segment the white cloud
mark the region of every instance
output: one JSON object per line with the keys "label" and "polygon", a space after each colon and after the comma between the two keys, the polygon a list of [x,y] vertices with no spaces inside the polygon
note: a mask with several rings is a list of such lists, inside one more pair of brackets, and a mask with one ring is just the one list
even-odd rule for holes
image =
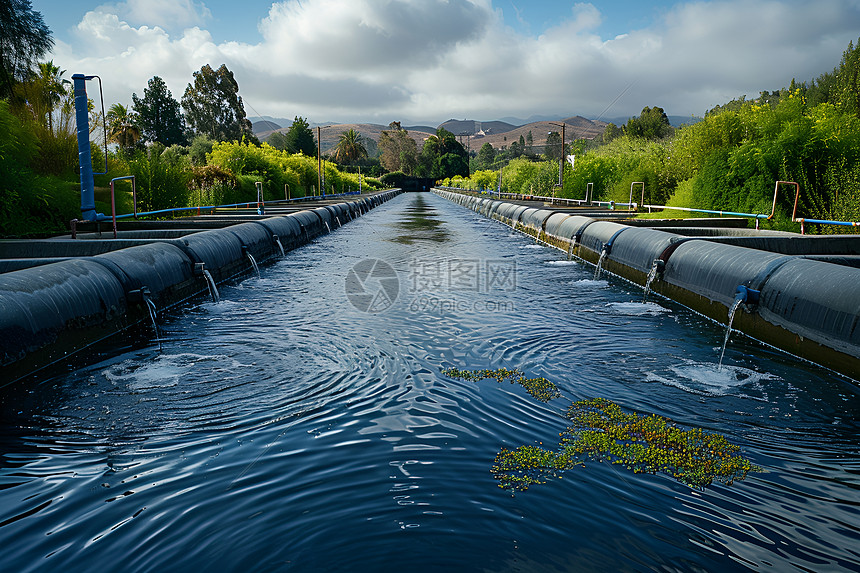
{"label": "white cloud", "polygon": [[[165,3],[130,0],[123,4],[127,14],[146,5],[152,9],[133,18],[103,8],[87,14],[77,28],[85,40],[72,47],[58,41],[54,60],[70,72],[97,73],[104,79],[108,102],[130,102],[132,91],[139,93],[154,74],[164,78],[177,100],[201,65],[225,63],[234,73],[245,101],[261,114],[289,117],[297,114],[318,120],[401,119],[493,118],[507,115],[572,114],[596,116],[623,92],[623,97],[605,114],[609,117],[634,115],[645,106],[659,105],[674,115],[699,114],[732,98],[786,86],[793,77],[804,82],[832,69],[860,27],[860,5],[857,0],[821,0],[812,4],[793,0],[723,0],[678,4],[655,25],[603,40],[597,33],[603,15],[593,4],[574,4],[567,19],[534,35],[519,33],[505,26],[501,13],[487,0],[295,0],[274,4],[259,25],[260,42],[215,44],[210,34],[198,26],[175,32],[156,24],[168,13]],[[205,17],[203,5],[186,0],[177,4],[191,19]]]}
{"label": "white cloud", "polygon": [[291,0],[273,5],[268,15],[259,26],[264,40],[252,53],[268,53],[276,56],[280,65],[275,74],[300,70],[317,77],[338,77],[343,74],[388,78],[410,68],[431,66],[447,53],[453,46],[478,40],[492,15],[489,4],[473,0],[316,0],[301,2]]}
{"label": "white cloud", "polygon": [[204,3],[191,0],[127,0],[120,3],[103,5],[94,11],[99,12],[114,14],[134,26],[156,26],[170,30],[181,30],[187,27],[204,25],[211,17],[211,13]]}
{"label": "white cloud", "polygon": [[162,28],[143,26],[136,28],[119,19],[117,15],[100,12],[88,12],[76,28],[74,46],[58,41],[54,49],[53,59],[71,74],[78,73],[99,75],[104,83],[106,107],[117,102],[127,105],[131,103],[131,93],[142,94],[147,81],[155,75],[162,76],[176,98],[180,98],[193,73],[205,64],[220,59],[220,50],[213,42],[209,33],[198,28],[187,28],[180,37],[173,38]]}

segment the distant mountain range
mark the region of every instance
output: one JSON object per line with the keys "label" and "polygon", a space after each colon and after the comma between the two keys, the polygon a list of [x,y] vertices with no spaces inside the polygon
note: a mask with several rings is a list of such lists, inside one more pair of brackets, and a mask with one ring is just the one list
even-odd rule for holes
{"label": "distant mountain range", "polygon": [[[426,138],[436,134],[437,128],[444,128],[459,138],[463,144],[470,148],[477,148],[488,142],[497,149],[510,145],[522,136],[525,140],[531,132],[534,147],[541,148],[545,143],[548,134],[553,131],[560,132],[560,124],[565,123],[565,141],[577,139],[591,139],[602,136],[604,128],[610,122],[620,126],[626,124],[629,118],[609,118],[602,120],[593,120],[578,116],[565,118],[550,116],[533,116],[527,121],[511,117],[492,121],[462,120],[450,119],[435,127],[425,125],[403,126],[415,140],[420,148]],[[364,137],[378,142],[382,131],[390,128],[386,125],[366,123],[341,124],[332,123],[310,123],[312,130],[320,126],[321,149],[325,154],[336,145],[340,135],[350,129],[355,129]],[[275,131],[287,132],[293,120],[264,116],[251,118],[254,134],[263,141]],[[675,126],[702,121],[699,117],[669,116],[670,123]]]}
{"label": "distant mountain range", "polygon": [[[472,135],[482,130],[486,133],[502,133],[531,124],[543,122],[556,122],[569,121],[561,116],[548,116],[534,115],[526,119],[511,117],[504,117],[494,121],[462,120],[450,119],[435,127],[427,125],[402,126],[406,129],[434,133],[438,127],[443,127],[456,135],[462,135],[468,133]],[[263,132],[279,130],[292,124],[293,120],[285,118],[276,118],[269,116],[247,118],[252,121],[255,135]],[[669,115],[669,120],[672,126],[677,127],[686,124],[693,124],[701,121],[702,117]],[[602,118],[590,121],[606,124],[624,125],[633,116],[625,117]],[[347,125],[331,122],[309,123],[310,127],[333,125]]]}

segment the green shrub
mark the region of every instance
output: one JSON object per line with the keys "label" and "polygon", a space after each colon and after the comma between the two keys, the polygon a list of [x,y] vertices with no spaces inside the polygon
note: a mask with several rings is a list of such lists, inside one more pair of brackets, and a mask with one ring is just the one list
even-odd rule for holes
{"label": "green shrub", "polygon": [[403,171],[393,171],[385,174],[378,179],[382,184],[382,185],[388,188],[398,188],[402,187],[407,176]]}
{"label": "green shrub", "polygon": [[164,146],[160,144],[154,144],[146,150],[136,152],[128,161],[129,174],[135,176],[137,190],[138,212],[184,207],[188,206],[189,193],[188,182],[191,176],[190,170],[183,161],[176,161],[169,157],[163,156]]}
{"label": "green shrub", "polygon": [[67,230],[69,221],[80,214],[79,186],[74,181],[65,181],[56,177],[35,175],[32,166],[39,163],[39,140],[29,127],[12,114],[6,101],[0,99],[0,133],[4,134],[0,139],[0,236],[24,236],[57,233]]}

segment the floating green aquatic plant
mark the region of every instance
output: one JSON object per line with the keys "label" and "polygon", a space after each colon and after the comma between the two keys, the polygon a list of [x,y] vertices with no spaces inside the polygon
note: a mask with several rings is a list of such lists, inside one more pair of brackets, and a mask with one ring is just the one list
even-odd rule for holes
{"label": "floating green aquatic plant", "polygon": [[502,488],[523,491],[533,484],[542,483],[559,472],[571,469],[589,460],[602,460],[621,465],[636,473],[666,473],[689,486],[701,488],[711,484],[715,480],[729,485],[735,480],[743,480],[749,472],[762,471],[738,453],[741,448],[728,442],[724,436],[699,429],[683,430],[661,416],[626,413],[617,404],[602,398],[573,402],[566,415],[573,424],[561,435],[558,452],[535,446],[521,446],[512,451],[502,447],[494,462],[492,472]]}
{"label": "floating green aquatic plant", "polygon": [[543,402],[548,402],[561,396],[559,391],[555,384],[542,377],[532,378],[526,378],[523,373],[515,369],[511,370],[506,368],[477,370],[459,370],[454,367],[441,372],[446,376],[476,382],[486,379],[494,379],[501,383],[508,380],[511,384],[519,384],[534,398]]}
{"label": "floating green aquatic plant", "polygon": [[[572,402],[565,415],[572,423],[562,434],[556,451],[537,446],[521,446],[512,450],[501,448],[494,461],[491,471],[502,488],[523,491],[563,472],[585,464],[589,459],[621,465],[634,473],[665,473],[691,487],[701,488],[709,485],[715,480],[729,485],[736,480],[744,480],[748,472],[763,471],[738,453],[741,448],[728,442],[724,436],[699,429],[682,430],[670,420],[654,414],[646,415],[625,412],[618,404],[602,397]],[[487,379],[520,384],[537,400],[547,402],[561,395],[556,385],[544,378],[526,378],[520,370],[506,368],[477,370],[462,370],[451,368],[441,372],[446,376],[476,382]]]}
{"label": "floating green aquatic plant", "polygon": [[550,477],[557,477],[558,473],[572,468],[579,463],[571,459],[566,452],[555,452],[536,446],[521,446],[513,450],[502,447],[495,459],[491,470],[495,479],[499,480],[499,487],[519,491],[526,491],[531,485],[545,483]]}

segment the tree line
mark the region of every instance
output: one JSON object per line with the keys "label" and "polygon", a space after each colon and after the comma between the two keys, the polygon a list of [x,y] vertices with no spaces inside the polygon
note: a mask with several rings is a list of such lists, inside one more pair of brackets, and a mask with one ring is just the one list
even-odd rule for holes
{"label": "tree line", "polygon": [[[297,115],[286,133],[274,132],[265,143],[258,140],[247,117],[236,77],[224,64],[217,68],[207,64],[194,73],[180,99],[175,98],[161,77],[153,76],[139,95],[133,92],[130,106],[114,102],[104,115],[91,99],[89,103],[90,130],[95,143],[106,133],[108,151],[96,143],[92,145],[93,165],[108,164],[108,174],[96,176],[97,211],[110,212],[106,192],[110,178],[131,174],[136,178],[139,211],[256,201],[255,181],[262,181],[266,199],[382,188],[405,174],[436,178],[468,174],[468,154],[450,133],[442,129],[420,147],[397,122],[392,122],[378,144],[352,129],[343,132],[331,152],[323,155],[324,164],[318,175],[317,153],[319,144],[307,120]],[[0,220],[0,236],[18,236],[66,231],[69,220],[79,215],[78,157],[73,90],[66,71],[43,58],[54,45],[50,30],[28,0],[8,0],[0,4]],[[122,192],[118,199],[118,212],[131,212],[130,194]],[[364,176],[354,173],[364,167]]]}

